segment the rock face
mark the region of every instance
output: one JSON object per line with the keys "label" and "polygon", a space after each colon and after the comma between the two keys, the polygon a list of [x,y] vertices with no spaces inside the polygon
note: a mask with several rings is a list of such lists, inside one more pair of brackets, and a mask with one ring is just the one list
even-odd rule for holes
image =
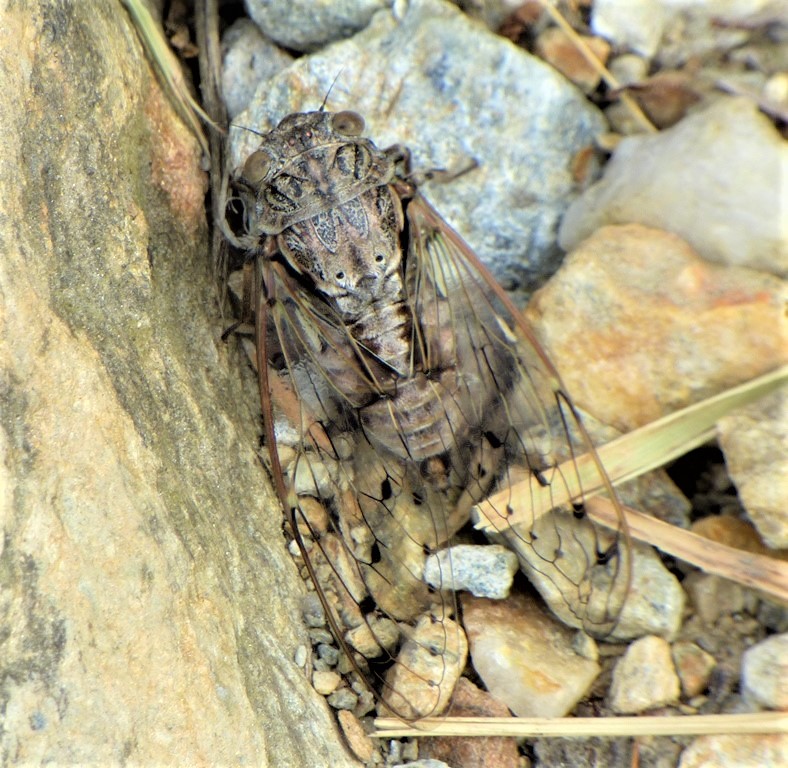
{"label": "rock face", "polygon": [[232,343],[224,345],[211,274],[198,150],[161,92],[120,3],[26,3],[0,11],[0,244],[0,639],[0,761],[4,764],[66,763],[352,765],[321,701],[292,660],[306,637],[297,604],[303,588],[281,535],[281,513],[255,453],[258,425],[253,383]]}

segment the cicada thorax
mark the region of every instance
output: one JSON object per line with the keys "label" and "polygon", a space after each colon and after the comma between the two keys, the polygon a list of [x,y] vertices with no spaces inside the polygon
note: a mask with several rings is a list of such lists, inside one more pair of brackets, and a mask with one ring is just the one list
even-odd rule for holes
{"label": "cicada thorax", "polygon": [[[538,347],[517,333],[514,308],[498,300],[472,254],[420,195],[403,171],[401,148],[379,149],[361,134],[364,122],[356,114],[318,112],[290,115],[265,137],[233,184],[246,212],[245,245],[264,258],[258,313],[271,327],[258,333],[258,367],[274,366],[298,400],[293,457],[278,485],[283,503],[293,511],[292,527],[343,648],[365,632],[371,637],[372,654],[396,660],[380,680],[379,692],[388,708],[404,718],[440,714],[464,665],[467,647],[451,593],[422,581],[425,557],[446,544],[468,519],[471,509],[494,491],[505,494],[518,472],[533,486],[561,482],[555,445],[571,458],[574,449],[567,423],[575,414],[558,393],[555,373]],[[589,601],[595,533],[566,532],[546,516],[528,534],[515,534],[536,557],[533,567],[579,616]],[[317,496],[331,512],[325,525],[316,523],[310,511]],[[274,415],[264,387],[264,416],[270,423]],[[579,553],[579,564],[563,567],[562,558]],[[505,521],[509,501],[494,511]]]}

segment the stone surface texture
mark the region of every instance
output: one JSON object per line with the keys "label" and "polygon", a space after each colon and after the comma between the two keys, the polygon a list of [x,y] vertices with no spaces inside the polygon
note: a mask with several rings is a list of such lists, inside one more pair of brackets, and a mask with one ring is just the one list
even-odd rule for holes
{"label": "stone surface texture", "polygon": [[742,661],[742,685],[745,695],[762,707],[783,710],[788,709],[788,634],[780,634],[769,637],[746,651]]}
{"label": "stone surface texture", "polygon": [[568,257],[555,277],[531,299],[527,313],[576,404],[602,421],[627,431],[767,372],[788,361],[785,337],[788,327],[782,312],[788,288],[785,281],[768,273],[741,267],[725,267],[702,259],[683,239],[662,230],[634,224],[604,227],[577,247]]}
{"label": "stone surface texture", "polygon": [[286,2],[272,2],[268,0],[246,0],[245,4],[248,13],[266,35],[284,47],[299,51],[310,51],[329,43],[349,36],[365,27],[374,13],[390,5],[390,0],[290,0]]}
{"label": "stone surface texture", "polygon": [[747,99],[725,98],[658,134],[625,138],[618,146],[600,181],[585,192],[570,208],[561,225],[560,242],[567,252],[605,224],[637,223],[670,231],[685,239],[704,259],[725,264],[750,267],[785,275],[788,268],[788,246],[780,204],[783,181],[781,168],[788,162],[788,147],[768,118],[759,112],[756,105]]}
{"label": "stone surface texture", "polygon": [[253,382],[233,344],[224,344],[211,271],[204,207],[205,181],[196,142],[179,121],[159,88],[122,4],[22,2],[0,9],[0,389],[0,758],[3,765],[65,764],[245,764],[261,766],[356,765],[346,753],[325,705],[292,660],[306,638],[297,601],[304,587],[285,547],[280,510],[256,455],[258,417]]}
{"label": "stone surface texture", "polygon": [[599,673],[600,667],[595,661],[579,656],[572,647],[574,633],[550,617],[535,598],[516,594],[506,600],[492,601],[463,594],[461,601],[473,666],[492,695],[505,704],[517,715],[524,717],[558,717],[566,715],[587,691]]}
{"label": "stone surface texture", "polygon": [[788,764],[788,736],[784,734],[756,735],[737,734],[733,735],[705,736],[698,738],[683,751],[678,768],[764,768],[768,766],[783,766]]}
{"label": "stone surface texture", "polygon": [[615,667],[609,696],[612,709],[620,714],[633,714],[665,705],[675,701],[679,698],[680,684],[671,655],[670,646],[664,639],[656,636],[646,636],[631,644]]}
{"label": "stone surface texture", "polygon": [[[441,760],[451,766],[462,766],[462,768],[521,768],[516,738],[492,737],[439,737],[420,740],[419,753],[422,759]],[[455,717],[491,717],[506,718],[512,716],[507,707],[485,691],[477,687],[466,678],[461,678],[457,686],[449,715]]]}
{"label": "stone surface texture", "polygon": [[452,582],[451,587],[454,591],[466,590],[478,597],[502,599],[508,596],[514,575],[519,569],[518,559],[514,552],[500,545],[459,545],[442,550],[434,555],[429,556],[425,564],[424,580],[432,586],[438,588],[445,587],[446,574],[450,574]]}
{"label": "stone surface texture", "polygon": [[[767,545],[775,549],[788,548],[788,431],[788,396],[781,390],[720,420],[718,427],[720,445],[725,455],[726,467],[737,488],[738,493],[750,519]],[[788,322],[782,339],[788,343]]]}
{"label": "stone surface texture", "polygon": [[292,63],[293,57],[281,49],[263,35],[251,20],[244,18],[237,21],[227,29],[222,38],[223,57],[221,78],[223,95],[229,117],[233,118],[247,107],[253,97],[259,83],[271,77]]}

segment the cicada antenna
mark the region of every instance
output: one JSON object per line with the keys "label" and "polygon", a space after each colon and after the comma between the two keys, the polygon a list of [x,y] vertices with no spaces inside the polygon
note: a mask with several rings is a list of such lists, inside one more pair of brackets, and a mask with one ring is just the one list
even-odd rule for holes
{"label": "cicada antenna", "polygon": [[345,68],[343,66],[339,71],[332,82],[323,100],[318,111],[321,112],[325,111],[325,108],[329,97],[333,89],[340,77]]}
{"label": "cicada antenna", "polygon": [[229,128],[236,128],[247,131],[261,137],[267,134],[252,128],[239,124],[231,123]]}

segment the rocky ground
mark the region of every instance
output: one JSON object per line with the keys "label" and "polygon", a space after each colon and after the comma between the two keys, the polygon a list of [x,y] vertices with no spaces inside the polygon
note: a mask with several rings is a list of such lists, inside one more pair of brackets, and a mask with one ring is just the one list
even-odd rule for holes
{"label": "rocky ground", "polygon": [[[2,174],[2,408],[6,461],[0,591],[3,762],[22,765],[44,762],[216,763],[241,761],[264,765],[513,766],[764,766],[788,762],[786,734],[574,739],[369,739],[374,704],[336,648],[318,600],[298,578],[299,552],[287,553],[279,507],[257,459],[257,393],[246,361],[224,342],[209,266],[199,154],[147,69],[131,24],[99,12],[62,15],[43,2],[32,20],[5,11],[1,51],[10,78],[2,132],[8,173]],[[289,112],[320,108],[357,110],[379,147],[401,142],[412,150],[416,169],[477,167],[448,183],[428,183],[424,192],[520,303],[578,406],[600,423],[600,443],[785,364],[788,247],[780,203],[788,106],[787,21],[778,1],[644,0],[561,3],[563,16],[609,73],[591,66],[541,3],[354,0],[252,3],[222,5],[222,86],[232,124],[265,132]],[[544,716],[715,714],[788,708],[788,622],[784,602],[635,542],[633,583],[624,632],[597,640],[559,621],[520,573],[509,552],[490,545],[456,553],[453,565],[464,580],[459,602],[470,646],[471,671],[458,685],[452,714]],[[781,392],[721,419],[713,441],[621,491],[625,503],[717,542],[784,561],[788,540],[785,403]],[[163,25],[187,62],[196,54],[189,6],[173,3]],[[230,168],[242,162],[260,139],[245,129],[229,130]],[[352,752],[346,750],[316,691],[328,699]]]}
{"label": "rocky ground", "polygon": [[[441,2],[410,2],[372,17],[376,3],[346,4],[333,16],[268,3],[248,6],[256,25],[242,18],[227,31],[223,82],[233,123],[265,131],[288,112],[316,108],[328,92],[329,110],[352,109],[363,114],[379,146],[401,141],[412,149],[417,167],[456,167],[470,154],[479,168],[450,184],[429,186],[426,193],[512,292],[528,303],[528,315],[578,405],[605,423],[627,431],[770,370],[785,359],[785,328],[780,326],[788,251],[779,216],[779,159],[785,157],[786,62],[779,49],[788,31],[775,4],[746,3],[727,15],[716,3],[688,2],[681,9],[653,0],[626,4],[591,2],[562,7],[566,18],[611,76],[606,81],[538,2],[465,4],[465,15]],[[751,658],[764,653],[781,676],[780,647],[786,636],[784,606],[733,583],[668,558],[665,569],[638,547],[634,579],[648,604],[626,635],[636,643],[606,642],[579,652],[576,638],[530,598],[487,599],[462,596],[461,607],[477,679],[515,714],[537,716],[593,713],[712,713],[785,706],[753,692]],[[668,476],[651,477],[649,490],[622,491],[629,502],[663,519],[740,548],[779,555],[787,542],[784,407],[779,394],[720,423],[718,442],[725,454],[704,449],[688,456]],[[758,765],[788,748],[773,735],[738,740],[715,737],[596,742],[537,740],[491,757],[490,746],[421,740],[419,754],[452,765],[631,765],[637,751],[641,765]],[[487,695],[469,682],[454,714],[498,711]],[[329,703],[365,714],[356,697],[343,697],[341,676],[332,676]],[[232,159],[237,163],[256,145],[253,134],[231,132]],[[488,587],[469,579],[462,588],[479,595]],[[319,658],[315,675],[322,685],[328,681]],[[491,578],[487,561],[477,571]]]}

